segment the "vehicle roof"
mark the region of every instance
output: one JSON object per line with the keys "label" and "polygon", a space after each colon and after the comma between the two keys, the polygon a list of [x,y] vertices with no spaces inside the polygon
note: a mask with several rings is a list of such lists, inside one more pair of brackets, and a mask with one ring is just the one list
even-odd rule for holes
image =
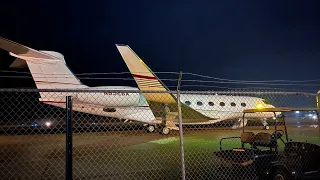
{"label": "vehicle roof", "polygon": [[299,111],[320,111],[320,108],[304,108],[288,107],[279,107],[275,108],[269,108],[253,109],[247,109],[242,112],[244,113],[248,113],[265,112],[282,112]]}

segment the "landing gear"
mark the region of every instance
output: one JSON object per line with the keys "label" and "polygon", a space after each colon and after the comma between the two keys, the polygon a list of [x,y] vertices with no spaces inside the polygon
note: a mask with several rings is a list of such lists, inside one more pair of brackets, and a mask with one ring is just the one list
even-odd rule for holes
{"label": "landing gear", "polygon": [[179,129],[173,121],[172,119],[176,119],[177,115],[177,112],[170,112],[170,110],[166,103],[164,106],[164,113],[160,120],[157,118],[154,122],[154,124],[145,124],[146,131],[150,133],[152,133],[156,131],[160,133],[160,134],[167,135],[172,131],[170,130],[179,130]]}
{"label": "landing gear", "polygon": [[146,128],[147,132],[152,133],[155,131],[155,126],[153,125],[147,125]]}
{"label": "landing gear", "polygon": [[167,121],[166,124],[145,124],[144,127],[145,131],[149,133],[150,133],[158,132],[163,135],[168,135],[171,131],[172,130],[179,130],[179,128],[171,121]]}
{"label": "landing gear", "polygon": [[160,133],[164,135],[168,135],[170,133],[170,129],[169,128],[164,126],[163,128],[162,126]]}

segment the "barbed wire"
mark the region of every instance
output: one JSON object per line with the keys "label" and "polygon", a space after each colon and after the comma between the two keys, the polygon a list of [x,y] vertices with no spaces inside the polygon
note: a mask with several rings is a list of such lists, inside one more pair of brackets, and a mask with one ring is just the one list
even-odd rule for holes
{"label": "barbed wire", "polygon": [[[99,92],[103,93],[107,92],[122,93],[161,93],[165,94],[168,93],[177,94],[177,90],[162,91],[164,90],[145,90],[117,89],[113,89],[93,88],[87,87],[89,88],[56,88],[48,89],[26,88],[0,88],[0,92],[53,92],[76,92],[97,93]],[[234,93],[239,94],[260,94],[258,95],[265,94],[279,94],[296,95],[298,94],[303,95],[307,95],[316,96],[319,94],[315,93],[300,92],[288,91],[237,91],[231,90],[227,91],[223,91],[219,90],[219,91],[214,90],[200,91],[199,90],[195,91],[181,90],[180,93],[183,94],[183,93],[188,94],[219,94],[219,95],[223,94],[227,94],[234,95]]]}
{"label": "barbed wire", "polygon": [[296,90],[296,89],[280,88],[276,88],[260,87],[248,87],[238,88],[234,88],[222,86],[206,85],[181,85],[181,87],[206,87],[213,88],[211,87],[215,88],[230,89],[262,89],[277,90]]}
{"label": "barbed wire", "polygon": [[[309,82],[313,82],[320,81],[320,79],[304,80],[297,80],[299,81],[291,80],[262,80],[258,81],[240,80],[228,79],[215,77],[204,75],[193,73],[187,72],[185,72],[181,74],[187,75],[191,75],[204,78],[215,79],[221,81],[233,82],[252,83],[260,83],[265,82],[263,83],[274,82],[294,82],[298,83]],[[100,73],[80,73],[71,75],[69,74],[61,74],[53,73],[49,74],[45,73],[36,73],[24,72],[14,71],[4,70],[0,70],[0,72],[10,73],[25,74],[31,74],[50,75],[66,75],[72,76],[91,75],[119,75],[137,73],[150,73],[148,72],[118,72]],[[153,73],[160,74],[172,74],[179,75],[179,72],[155,72]],[[205,81],[207,82],[211,82],[211,81]],[[213,81],[212,82],[216,82],[217,81]],[[193,80],[196,81],[198,80]]]}
{"label": "barbed wire", "polygon": [[[217,88],[222,89],[240,90],[238,89],[253,89],[276,90],[287,90],[294,91],[315,92],[312,90],[304,90],[298,89],[300,90],[289,88],[291,89],[285,88],[258,87],[252,88],[242,87],[238,88],[221,86],[214,85],[192,84],[185,84],[186,82],[197,83],[209,83],[224,84],[247,85],[275,86],[300,86],[311,87],[309,86],[315,87],[320,86],[320,84],[312,84],[290,83],[261,83],[264,82],[273,82],[271,81],[244,81],[240,80],[220,79],[223,80],[230,80],[228,81],[212,81],[192,79],[182,79],[183,84],[180,86],[184,88],[189,87]],[[55,79],[60,78],[75,78],[83,80],[115,80],[134,81],[134,78],[110,77],[76,77],[70,74],[52,74],[36,73],[24,72],[14,71],[0,70],[0,72],[14,73],[21,74],[30,74],[33,76],[13,76],[9,75],[5,76],[5,75],[0,76],[0,78],[14,78],[18,79],[19,78],[23,79],[28,78],[28,79],[37,78]],[[76,75],[108,75],[106,74],[112,75],[131,74],[131,72],[112,72],[108,73],[81,73]],[[179,79],[162,78],[158,78],[162,81],[168,81],[175,82]],[[183,73],[202,77],[211,78],[215,77],[206,76],[198,74],[190,73]],[[170,73],[173,74],[179,74],[176,72],[156,72],[166,74]],[[313,80],[306,80],[305,82],[317,81],[317,79]],[[40,76],[38,77],[34,75],[47,75],[46,77]],[[59,82],[46,81],[49,83],[57,83]],[[286,81],[284,80],[274,80],[274,82],[279,81]],[[175,86],[167,85],[167,87],[177,87]],[[291,82],[303,82],[301,81],[288,81]],[[145,73],[147,72],[139,72],[141,73]],[[214,79],[219,79],[218,77]]]}
{"label": "barbed wire", "polygon": [[[191,88],[193,87],[197,88],[197,90],[200,88],[214,88],[230,90],[239,91],[249,91],[247,90],[256,91],[287,91],[298,92],[302,92],[313,93],[318,91],[318,89],[310,90],[302,89],[280,88],[262,87],[242,87],[236,88],[221,86],[203,85],[181,85],[182,90],[189,90],[196,91],[196,90]],[[177,87],[175,86],[169,86],[172,87]],[[168,85],[167,87],[169,87]]]}
{"label": "barbed wire", "polygon": [[[57,73],[40,73],[32,72],[34,73],[26,72],[15,71],[7,70],[0,70],[0,72],[7,73],[25,74],[30,74],[38,75],[36,74],[45,75],[64,75],[73,76],[90,75],[119,75],[128,74],[132,74],[132,72],[116,72],[100,73],[79,73],[75,74],[65,73],[61,74]],[[174,74],[179,75],[179,73],[177,72],[155,72],[153,73],[160,74]],[[136,73],[150,73],[148,72],[133,72]]]}
{"label": "barbed wire", "polygon": [[192,80],[184,79],[186,80],[182,80],[180,81],[187,82],[196,82],[207,83],[228,84],[243,84],[260,85],[267,85],[271,86],[269,85],[276,86],[319,86],[320,88],[320,84],[284,84],[268,83],[262,83],[240,82],[233,82],[217,81],[213,81],[197,80]]}
{"label": "barbed wire", "polygon": [[304,80],[295,81],[291,80],[267,80],[253,81],[243,80],[239,80],[227,79],[214,77],[210,76],[202,75],[194,73],[189,73],[187,72],[182,74],[189,75],[198,76],[198,77],[214,79],[222,81],[243,82],[311,82],[320,81],[320,79]]}
{"label": "barbed wire", "polygon": [[[57,76],[44,76],[46,77],[41,76],[37,77],[38,76],[31,77],[33,76],[0,76],[0,78],[15,78],[20,79],[18,78],[25,79],[39,78],[52,79],[63,78],[67,79],[69,78],[84,79],[101,80],[134,80],[134,78],[119,78],[109,77],[111,78],[105,77],[75,77],[71,76],[73,77]],[[161,79],[159,80],[166,81],[178,81],[178,79]]]}
{"label": "barbed wire", "polygon": [[[248,85],[248,84],[253,85],[257,85],[276,86],[319,86],[320,88],[320,84],[286,84],[266,83],[258,83],[238,82],[230,82],[218,81],[214,81],[194,80],[190,80],[187,79],[183,80],[180,81],[184,82],[188,82],[207,83],[228,84],[244,84]],[[40,77],[34,76],[35,77],[29,76],[0,76],[0,78],[19,78],[23,79],[42,78],[50,79],[65,78],[65,79],[72,78],[76,78],[73,76],[69,77],[63,76],[45,76],[47,77],[39,76]],[[77,79],[90,80],[128,80],[132,81],[135,79],[133,78],[124,78],[106,77],[76,77]],[[164,78],[159,80],[163,81],[178,81],[178,79],[166,79],[165,80]],[[192,86],[187,84],[182,86]],[[195,86],[199,86],[198,83],[197,85],[193,85]]]}

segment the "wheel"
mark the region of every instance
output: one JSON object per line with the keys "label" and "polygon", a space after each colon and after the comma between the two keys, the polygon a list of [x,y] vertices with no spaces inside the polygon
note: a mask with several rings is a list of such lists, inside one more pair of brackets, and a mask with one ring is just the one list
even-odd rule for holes
{"label": "wheel", "polygon": [[161,134],[162,134],[166,135],[170,133],[170,129],[166,127],[163,127],[161,130]]}
{"label": "wheel", "polygon": [[279,169],[277,169],[274,173],[272,179],[277,180],[290,180],[291,178],[288,173],[287,171]]}
{"label": "wheel", "polygon": [[155,131],[155,126],[151,125],[148,125],[147,127],[147,131],[151,133]]}

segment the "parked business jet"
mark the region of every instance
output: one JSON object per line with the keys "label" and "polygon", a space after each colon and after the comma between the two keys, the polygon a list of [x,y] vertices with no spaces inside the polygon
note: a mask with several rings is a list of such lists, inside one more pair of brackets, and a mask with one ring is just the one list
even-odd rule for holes
{"label": "parked business jet", "polygon": [[[178,130],[177,105],[177,100],[176,95],[165,93],[138,93],[138,90],[147,90],[168,91],[166,87],[159,79],[128,46],[122,45],[116,45],[120,52],[138,85],[139,88],[124,86],[111,86],[89,87],[81,83],[79,79],[71,72],[67,66],[63,55],[57,52],[52,51],[36,50],[0,37],[0,48],[8,51],[11,56],[16,57],[16,60],[9,66],[13,68],[29,67],[31,73],[37,88],[42,90],[49,89],[72,89],[85,90],[85,92],[40,92],[40,102],[58,107],[65,108],[66,96],[71,95],[73,98],[73,110],[91,114],[117,118],[127,120],[139,121],[147,124],[147,130],[152,133],[157,127],[162,134],[167,134],[172,130]],[[273,114],[266,113],[262,113],[257,116],[248,116],[242,121],[242,110],[252,108],[261,108],[274,107],[262,99],[253,97],[235,96],[207,95],[182,94],[181,96],[183,124],[210,124],[229,119],[240,119],[235,125],[235,127],[240,127],[247,124],[247,118],[257,118],[260,120],[269,117],[273,117]],[[90,90],[96,90],[98,89],[104,91],[95,92]],[[118,93],[112,92],[113,91],[118,91]]]}
{"label": "parked business jet", "polygon": [[[268,128],[267,124],[265,120],[267,118],[273,117],[274,113],[257,113],[247,114],[243,119],[243,109],[266,108],[274,108],[274,106],[270,104],[264,99],[255,97],[241,96],[212,95],[204,94],[190,94],[185,93],[180,96],[183,124],[211,124],[226,120],[239,119],[235,124],[234,127],[240,127],[247,124],[248,118],[262,121],[265,127]],[[162,112],[167,112],[167,117],[163,118],[159,121],[165,120],[165,125],[167,126],[162,127],[162,133],[166,134],[169,133],[170,129],[177,129],[178,119],[177,98],[176,94],[168,93],[160,93],[160,91],[166,92],[170,91],[165,85],[139,57],[128,45],[117,45],[116,46],[129,69],[140,90],[145,91],[153,90],[159,92],[158,94],[144,93],[143,94],[154,114],[158,119],[163,116]],[[153,131],[155,127],[151,123],[149,126],[149,131]]]}
{"label": "parked business jet", "polygon": [[[40,101],[43,103],[63,108],[65,108],[66,96],[71,95],[73,99],[72,104],[73,110],[91,114],[117,118],[127,121],[129,120],[147,123],[151,123],[155,118],[144,97],[142,94],[138,93],[139,89],[135,87],[121,86],[111,86],[89,87],[81,83],[68,68],[63,55],[57,52],[51,51],[39,51],[6,39],[0,37],[0,48],[8,51],[11,56],[16,57],[16,60],[9,67],[16,68],[28,67],[30,71],[37,88],[42,90],[49,89],[66,89],[91,90],[106,90],[103,92],[51,92],[40,92]],[[120,90],[122,92],[111,92]]]}

